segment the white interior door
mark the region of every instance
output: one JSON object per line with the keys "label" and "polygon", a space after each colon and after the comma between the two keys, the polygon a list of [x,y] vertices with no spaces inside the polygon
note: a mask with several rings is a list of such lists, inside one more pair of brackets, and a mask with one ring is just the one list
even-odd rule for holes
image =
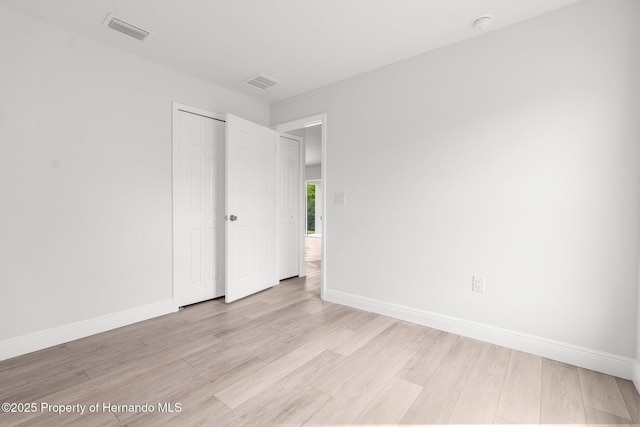
{"label": "white interior door", "polygon": [[301,139],[297,137],[288,135],[279,135],[279,146],[278,179],[280,188],[278,198],[279,276],[280,280],[299,275],[299,253],[300,187],[300,165]]}
{"label": "white interior door", "polygon": [[231,302],[278,284],[276,257],[276,181],[277,133],[270,129],[232,115],[227,114],[226,123],[226,238],[226,263],[225,302]]}
{"label": "white interior door", "polygon": [[179,109],[174,109],[175,118],[174,159],[174,296],[177,306],[183,306],[224,295],[224,230],[223,226],[224,206],[224,122],[199,114]]}

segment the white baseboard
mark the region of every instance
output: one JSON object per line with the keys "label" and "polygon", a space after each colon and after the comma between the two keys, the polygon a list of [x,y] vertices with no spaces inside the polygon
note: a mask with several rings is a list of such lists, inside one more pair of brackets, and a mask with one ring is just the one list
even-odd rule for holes
{"label": "white baseboard", "polygon": [[632,380],[635,386],[639,393],[640,393],[640,355],[638,355],[638,358],[634,361],[633,368],[633,373]]}
{"label": "white baseboard", "polygon": [[98,317],[13,338],[0,341],[0,360],[3,360],[35,351],[120,327],[135,323],[155,317],[174,312],[173,300],[166,300],[160,302]]}
{"label": "white baseboard", "polygon": [[549,339],[500,328],[462,319],[368,298],[333,290],[326,289],[324,297],[328,301],[406,321],[463,336],[495,344],[592,370],[635,381],[636,387],[640,387],[640,367],[636,360],[635,367],[633,359]]}

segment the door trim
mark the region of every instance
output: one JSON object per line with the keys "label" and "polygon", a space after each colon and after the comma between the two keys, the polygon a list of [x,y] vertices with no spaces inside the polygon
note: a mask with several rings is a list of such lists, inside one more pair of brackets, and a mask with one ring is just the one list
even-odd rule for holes
{"label": "door trim", "polygon": [[327,269],[326,244],[326,240],[328,236],[327,229],[327,217],[326,213],[327,205],[327,195],[329,186],[326,173],[327,167],[327,158],[326,154],[327,140],[327,113],[322,113],[275,125],[271,127],[278,132],[283,133],[318,124],[321,126],[321,177],[324,189],[322,197],[323,207],[322,206],[323,221],[322,225],[321,258],[320,291],[320,298],[325,301],[325,294],[327,286],[326,273]]}
{"label": "door trim", "polygon": [[172,298],[174,311],[179,311],[179,303],[177,297],[175,270],[175,264],[176,250],[175,246],[176,226],[175,218],[176,206],[176,188],[177,154],[178,128],[177,123],[179,111],[198,115],[220,121],[225,122],[225,116],[221,114],[215,113],[205,110],[176,102],[172,102],[172,169],[171,174],[172,178],[171,185],[172,211],[171,209],[172,235],[171,234],[172,255],[172,263],[171,267],[172,273]]}

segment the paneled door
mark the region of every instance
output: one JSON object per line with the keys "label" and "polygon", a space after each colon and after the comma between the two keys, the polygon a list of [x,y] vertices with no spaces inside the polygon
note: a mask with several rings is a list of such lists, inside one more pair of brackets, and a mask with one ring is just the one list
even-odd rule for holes
{"label": "paneled door", "polygon": [[178,307],[218,297],[224,295],[224,172],[225,126],[224,121],[208,116],[199,111],[174,108],[174,205],[174,300]]}
{"label": "paneled door", "polygon": [[280,135],[279,142],[278,182],[279,186],[278,202],[279,274],[280,280],[299,275],[299,259],[300,229],[299,225],[300,209],[300,165],[301,139],[290,135]]}
{"label": "paneled door", "polygon": [[278,134],[273,130],[227,113],[226,118],[226,256],[225,301],[231,302],[278,284],[276,256],[276,163]]}

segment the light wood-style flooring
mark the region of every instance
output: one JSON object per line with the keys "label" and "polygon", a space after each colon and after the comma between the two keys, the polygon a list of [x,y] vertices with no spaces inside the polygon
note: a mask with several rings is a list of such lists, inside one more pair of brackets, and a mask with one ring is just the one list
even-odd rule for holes
{"label": "light wood-style flooring", "polygon": [[[55,404],[153,405],[154,413],[100,410],[94,413],[55,413],[0,414],[0,425],[171,425],[252,426],[285,425],[511,424],[639,424],[640,420],[640,398],[631,382],[513,350],[319,300],[319,239],[308,239],[308,277],[285,280],[279,286],[231,304],[214,300],[185,308],[179,312],[0,362],[0,402],[29,402]],[[181,412],[160,413],[157,404],[180,405]]]}

